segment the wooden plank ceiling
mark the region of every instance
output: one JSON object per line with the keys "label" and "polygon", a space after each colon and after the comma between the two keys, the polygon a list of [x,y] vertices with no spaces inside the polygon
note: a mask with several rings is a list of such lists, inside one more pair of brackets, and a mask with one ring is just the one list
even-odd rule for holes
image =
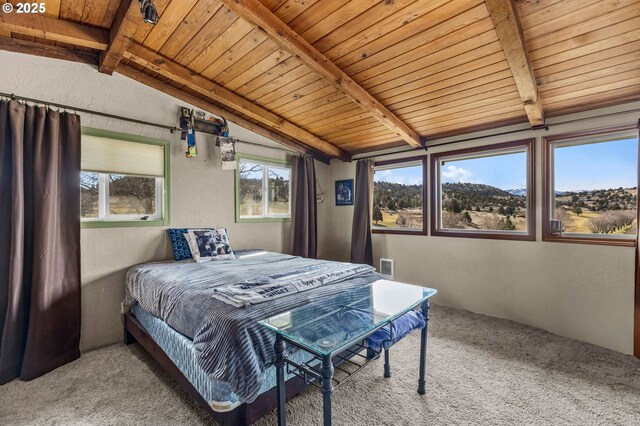
{"label": "wooden plank ceiling", "polygon": [[[300,150],[348,160],[351,154],[398,146],[418,146],[425,140],[513,123],[543,124],[547,117],[640,99],[640,0],[398,0],[154,0],[161,18],[156,26],[143,23],[131,0],[60,0],[47,2],[47,17],[0,14],[0,48],[81,60],[94,51],[102,72],[118,72],[186,100],[199,100],[199,106],[266,133],[289,146],[300,146]],[[17,39],[12,47],[9,37]]]}

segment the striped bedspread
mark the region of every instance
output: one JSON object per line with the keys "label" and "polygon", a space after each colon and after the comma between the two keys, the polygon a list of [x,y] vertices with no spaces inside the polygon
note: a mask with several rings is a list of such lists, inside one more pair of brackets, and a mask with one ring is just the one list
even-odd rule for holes
{"label": "striped bedspread", "polygon": [[321,262],[317,264],[268,275],[259,276],[236,283],[220,286],[214,289],[213,297],[224,302],[237,307],[242,307],[270,301],[297,293],[310,290],[317,287],[350,278],[372,270],[372,268],[368,265],[332,262]]}
{"label": "striped bedspread", "polygon": [[214,379],[227,383],[232,391],[245,402],[251,402],[258,396],[266,369],[273,363],[275,356],[273,349],[274,334],[260,326],[257,321],[314,301],[340,293],[348,289],[366,285],[382,278],[370,268],[356,268],[352,274],[340,280],[322,285],[313,289],[262,303],[239,308],[215,299],[213,295],[217,287],[267,276],[278,276],[289,271],[294,271],[321,265],[323,269],[332,265],[338,269],[344,268],[344,264],[317,260],[261,251],[238,251],[238,259],[199,263],[193,261],[148,263],[134,267],[127,273],[125,302],[130,306],[136,302],[145,310],[165,321],[172,328],[192,339],[197,352],[196,359],[198,365]]}

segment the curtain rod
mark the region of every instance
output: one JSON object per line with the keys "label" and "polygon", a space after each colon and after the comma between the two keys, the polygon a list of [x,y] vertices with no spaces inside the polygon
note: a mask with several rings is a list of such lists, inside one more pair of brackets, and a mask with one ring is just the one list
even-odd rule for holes
{"label": "curtain rod", "polygon": [[46,101],[0,92],[0,96],[14,100],[21,100],[27,102],[60,108],[65,110],[69,110],[91,114],[130,122],[140,124],[166,129],[173,133],[176,130],[180,131],[181,129],[177,127],[140,120],[112,114],[65,105],[52,102]]}
{"label": "curtain rod", "polygon": [[[67,110],[86,113],[99,116],[126,121],[130,122],[169,130],[172,134],[175,131],[181,131],[182,129],[178,127],[156,123],[136,119],[97,111],[65,105],[57,103],[6,93],[0,92],[0,97],[9,98],[13,100],[19,100],[47,106],[51,106]],[[253,142],[238,140],[238,142],[251,145],[298,154],[298,152],[284,148],[271,146]]]}
{"label": "curtain rod", "polygon": [[357,160],[374,158],[404,153],[419,151],[426,151],[430,148],[484,139],[493,137],[519,133],[532,130],[543,130],[548,131],[550,127],[554,126],[590,120],[595,118],[599,118],[622,115],[631,113],[640,112],[640,108],[636,108],[634,109],[602,114],[588,117],[571,119],[553,123],[546,124],[538,127],[500,132],[482,136],[471,137],[452,141],[434,144],[419,148],[413,148],[405,149],[379,154],[373,154],[352,159]]}

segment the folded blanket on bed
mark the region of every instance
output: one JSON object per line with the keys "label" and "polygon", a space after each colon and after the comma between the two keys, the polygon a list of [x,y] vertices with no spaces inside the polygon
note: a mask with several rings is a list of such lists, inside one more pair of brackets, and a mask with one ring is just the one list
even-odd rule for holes
{"label": "folded blanket on bed", "polygon": [[327,284],[373,271],[375,269],[368,265],[332,262],[308,266],[293,270],[270,275],[264,275],[245,280],[238,283],[222,286],[213,289],[213,298],[237,307],[243,307],[265,302],[289,295],[309,290]]}

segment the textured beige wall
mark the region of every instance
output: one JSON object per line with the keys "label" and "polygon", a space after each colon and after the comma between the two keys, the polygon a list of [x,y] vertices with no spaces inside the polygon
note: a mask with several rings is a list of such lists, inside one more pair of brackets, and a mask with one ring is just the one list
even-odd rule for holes
{"label": "textured beige wall", "polygon": [[[534,242],[521,242],[387,235],[374,235],[374,258],[389,257],[396,259],[396,279],[439,288],[436,302],[514,320],[626,353],[632,351],[633,283],[633,249]],[[233,245],[238,248],[257,247],[281,251],[288,250],[288,224],[235,224],[233,208],[233,173],[220,170],[216,152],[205,149],[211,140],[199,134],[199,158],[188,160],[183,156],[184,145],[176,136],[155,128],[83,114],[83,125],[172,140],[171,167],[172,226],[224,226],[229,227]],[[175,123],[178,101],[118,75],[106,76],[86,65],[0,52],[0,63],[9,65],[0,68],[0,91],[38,98],[163,123]],[[83,229],[82,236],[83,325],[81,349],[85,350],[118,341],[121,337],[120,306],[125,271],[134,264],[170,257],[170,247],[162,228],[124,228],[120,229]],[[319,255],[324,258],[349,260],[353,207],[334,206],[334,180],[354,177],[355,164],[333,161],[330,168],[320,164],[317,168],[318,182],[326,194],[324,203],[318,205]],[[555,128],[551,133],[636,121],[638,115],[630,114],[625,117],[601,119]],[[261,137],[232,125],[232,134],[249,141],[270,143]],[[253,154],[273,156],[277,151],[247,148]],[[515,138],[507,136],[485,140],[474,144],[501,142]],[[606,111],[624,110],[619,106]],[[525,131],[518,138],[531,136]]]}
{"label": "textured beige wall", "polygon": [[[395,259],[396,280],[437,288],[439,292],[433,302],[484,314],[509,319],[544,329],[557,334],[585,341],[625,353],[633,353],[634,248],[541,242],[540,195],[540,132],[524,131],[516,135],[488,138],[480,141],[430,148],[430,153],[538,136],[537,165],[537,218],[538,242],[507,241],[442,237],[373,234],[374,263],[377,267],[380,257]],[[353,207],[334,206],[331,192],[330,234],[328,258],[349,261]],[[622,116],[602,118],[554,127],[544,135],[635,122],[638,118],[637,113],[629,113]],[[331,161],[329,190],[333,191],[334,180],[354,178],[355,174],[355,162],[350,164],[339,161]],[[587,117],[604,112],[613,112],[639,108],[637,103],[548,120],[553,123],[570,118]],[[415,153],[389,156],[384,159],[416,155]],[[429,141],[435,143],[454,141],[455,138]],[[523,127],[513,126],[502,130],[518,129]],[[475,135],[485,135],[490,132],[480,132]]]}
{"label": "textured beige wall", "polygon": [[[184,156],[185,142],[179,140],[179,133],[172,134],[165,130],[82,113],[82,124],[86,126],[171,140],[171,226],[205,226],[228,227],[233,248],[261,248],[269,250],[287,252],[289,245],[289,223],[262,223],[236,224],[234,208],[234,172],[221,170],[218,149],[212,149],[213,137],[198,133],[198,158],[188,159]],[[107,76],[86,65],[4,52],[0,52],[0,63],[12,65],[0,68],[0,91],[165,124],[177,124],[178,107],[183,103],[119,75]],[[171,248],[163,227],[136,228],[82,229],[82,333],[81,350],[87,350],[119,341],[122,336],[120,305],[123,295],[123,284],[126,271],[138,263],[171,258]],[[329,211],[327,203],[319,206],[319,229],[321,245],[326,247],[329,234]],[[231,135],[247,141],[275,145],[272,141],[231,124]],[[274,158],[284,158],[284,152],[239,144],[237,151]],[[322,186],[328,179],[328,166],[318,162],[317,173]]]}

